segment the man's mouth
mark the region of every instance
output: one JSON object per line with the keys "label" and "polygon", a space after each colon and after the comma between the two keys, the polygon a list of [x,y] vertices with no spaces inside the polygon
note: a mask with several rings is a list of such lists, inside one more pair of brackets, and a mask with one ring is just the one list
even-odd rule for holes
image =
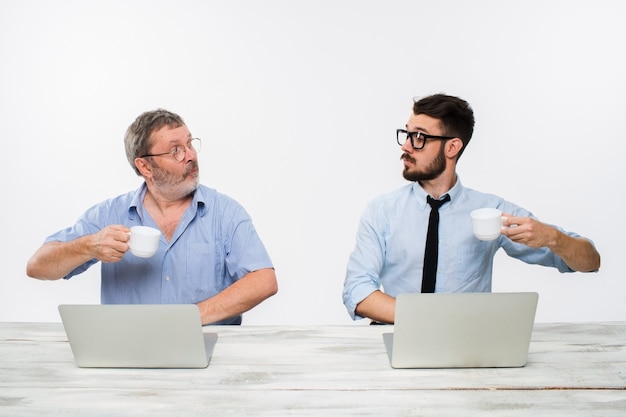
{"label": "man's mouth", "polygon": [[192,174],[197,175],[199,171],[198,166],[199,165],[195,162],[190,162],[190,163],[184,173],[183,176],[185,178],[190,175]]}
{"label": "man's mouth", "polygon": [[414,164],[416,163],[415,159],[411,157],[411,156],[406,153],[405,153],[401,155],[400,159],[405,161],[410,162]]}

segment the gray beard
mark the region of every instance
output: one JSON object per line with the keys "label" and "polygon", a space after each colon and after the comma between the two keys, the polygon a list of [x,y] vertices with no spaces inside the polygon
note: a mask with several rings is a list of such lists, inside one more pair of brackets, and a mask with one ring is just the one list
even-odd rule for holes
{"label": "gray beard", "polygon": [[159,188],[159,192],[171,200],[181,200],[193,194],[199,185],[199,177],[196,177],[194,182],[183,185],[183,181],[188,177],[191,170],[198,167],[197,163],[189,166],[188,172],[185,172],[181,177],[177,177],[154,165],[153,166],[154,184]]}

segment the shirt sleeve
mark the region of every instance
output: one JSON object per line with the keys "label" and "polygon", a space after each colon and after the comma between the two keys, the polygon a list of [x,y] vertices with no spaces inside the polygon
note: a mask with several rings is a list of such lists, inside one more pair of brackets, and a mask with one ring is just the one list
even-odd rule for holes
{"label": "shirt sleeve", "polygon": [[381,289],[380,276],[384,262],[385,246],[383,216],[377,216],[375,206],[370,203],[366,208],[360,220],[357,232],[355,248],[350,257],[348,262],[343,291],[343,302],[349,314],[354,320],[364,318],[355,313],[356,305],[375,291]]}
{"label": "shirt sleeve", "polygon": [[224,222],[222,222],[222,234],[225,253],[225,259],[227,271],[229,275],[233,280],[237,280],[249,273],[260,269],[273,268],[273,264],[266,249],[259,236],[252,222],[251,218],[242,206],[231,200],[229,209],[224,211]]}
{"label": "shirt sleeve", "polygon": [[[96,205],[87,210],[77,221],[74,225],[59,231],[49,236],[45,239],[44,243],[55,242],[68,242],[83,236],[95,233],[102,229],[102,220],[99,215],[102,211],[99,205]],[[95,258],[77,267],[65,276],[64,279],[68,279],[85,271],[99,261]]]}
{"label": "shirt sleeve", "polygon": [[[548,248],[533,248],[523,244],[514,242],[509,239],[502,239],[502,247],[507,254],[509,256],[529,264],[539,265],[556,268],[560,273],[577,272],[571,268],[557,255]],[[517,217],[530,217],[540,222],[540,220],[527,210],[509,202],[504,201],[500,209],[505,213],[509,213]],[[581,237],[579,234],[567,231],[557,225],[547,224],[550,226],[571,237]]]}

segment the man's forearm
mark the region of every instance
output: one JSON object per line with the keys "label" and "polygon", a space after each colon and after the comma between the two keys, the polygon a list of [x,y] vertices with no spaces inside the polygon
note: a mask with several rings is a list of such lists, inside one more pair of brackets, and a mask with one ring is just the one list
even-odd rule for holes
{"label": "man's forearm", "polygon": [[590,241],[584,238],[572,237],[558,232],[554,245],[548,246],[553,252],[563,259],[564,262],[571,268],[577,271],[584,272],[591,272],[600,269],[600,255]]}
{"label": "man's forearm", "polygon": [[268,268],[255,271],[249,273],[227,288],[218,294],[206,300],[197,303],[199,308],[203,325],[212,323],[239,315],[251,309],[274,294],[278,291],[275,273],[273,269]]}
{"label": "man's forearm", "polygon": [[375,321],[386,323],[393,324],[395,320],[395,298],[392,297],[380,291],[375,291],[358,304],[355,311],[357,315],[369,318]]}
{"label": "man's forearm", "polygon": [[35,252],[35,254],[28,260],[26,273],[30,277],[45,280],[56,280],[64,277],[74,269],[80,265],[92,259],[89,255],[85,247],[85,237],[69,242],[50,242],[45,244]]}

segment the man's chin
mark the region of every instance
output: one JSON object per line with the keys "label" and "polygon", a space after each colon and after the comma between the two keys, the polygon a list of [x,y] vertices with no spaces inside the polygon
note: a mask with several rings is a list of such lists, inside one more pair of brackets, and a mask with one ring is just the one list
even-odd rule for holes
{"label": "man's chin", "polygon": [[417,182],[419,179],[419,175],[414,172],[412,172],[406,168],[405,168],[402,173],[402,174],[404,178],[405,179],[412,182]]}
{"label": "man's chin", "polygon": [[193,195],[194,193],[197,189],[199,185],[199,180],[196,176],[195,181],[191,182],[189,182],[186,184],[182,184],[178,187],[179,189],[179,193],[181,198],[184,198]]}
{"label": "man's chin", "polygon": [[197,189],[199,185],[199,179],[200,178],[196,177],[194,182],[190,184],[188,190],[190,190],[189,194],[193,194]]}

